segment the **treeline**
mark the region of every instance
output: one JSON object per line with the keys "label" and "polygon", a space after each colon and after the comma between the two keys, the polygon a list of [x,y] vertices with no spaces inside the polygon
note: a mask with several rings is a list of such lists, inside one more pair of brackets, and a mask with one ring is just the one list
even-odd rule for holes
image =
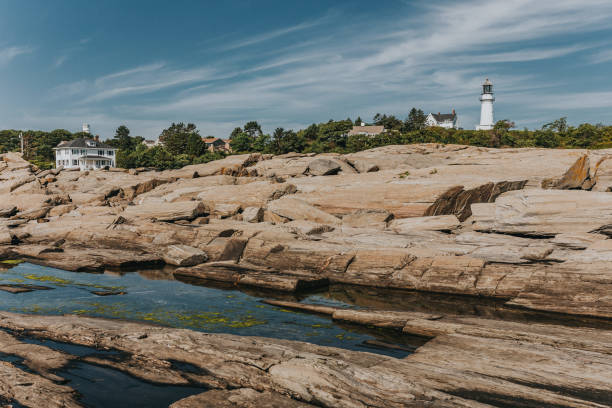
{"label": "treeline", "polygon": [[0,153],[15,151],[20,151],[21,145],[20,133],[23,135],[24,149],[24,157],[41,168],[47,169],[53,167],[55,163],[55,157],[53,148],[57,146],[61,141],[90,136],[86,133],[80,132],[76,133],[72,133],[64,129],[57,129],[50,132],[27,130],[29,131],[11,130],[0,130]]}
{"label": "treeline", "polygon": [[537,130],[514,130],[514,123],[508,120],[498,121],[493,130],[483,131],[426,127],[425,122],[426,117],[422,110],[412,109],[406,120],[401,120],[392,115],[376,114],[372,124],[385,126],[386,132],[376,136],[358,135],[347,135],[353,126],[359,126],[362,122],[361,117],[354,121],[349,118],[341,121],[331,121],[311,125],[307,128],[296,132],[278,127],[271,135],[263,134],[257,122],[249,122],[242,128],[236,128],[231,135],[231,145],[234,152],[257,152],[279,154],[291,152],[312,152],[319,153],[326,152],[349,153],[386,145],[422,143],[460,144],[487,147],[534,147],[557,148],[586,148],[595,149],[612,147],[612,126],[585,124],[575,127],[568,125],[565,117],[547,124]]}
{"label": "treeline", "polygon": [[[119,149],[116,158],[117,167],[129,168],[148,167],[163,169],[179,168],[191,164],[203,163],[225,157],[225,153],[208,151],[197,129],[194,124],[173,123],[170,127],[164,130],[160,137],[161,145],[150,148],[143,144],[144,138],[140,136],[130,136],[130,130],[125,126],[119,126],[116,131],[114,137],[103,142]],[[24,157],[42,169],[47,169],[55,166],[55,153],[53,149],[62,141],[68,141],[83,137],[92,138],[91,134],[80,132],[72,133],[64,129],[57,129],[50,132],[36,131],[4,130],[0,132],[0,153],[12,151],[21,151],[21,139],[18,135],[23,134],[24,144]]]}
{"label": "treeline", "polygon": [[204,163],[225,157],[226,153],[208,151],[202,137],[194,124],[186,123],[173,123],[169,128],[163,130],[159,138],[160,144],[150,148],[142,143],[144,139],[139,136],[133,137],[129,136],[130,131],[127,127],[121,126],[117,129],[114,137],[105,142],[118,148],[116,160],[118,167],[127,168],[150,167],[161,169],[181,168],[187,165]]}
{"label": "treeline", "polygon": [[[446,129],[438,127],[426,127],[425,122],[426,117],[422,110],[413,108],[403,121],[393,115],[379,114],[374,116],[372,124],[384,126],[387,131],[377,136],[357,135],[347,135],[353,127],[362,124],[361,118],[319,123],[297,131],[280,128],[275,129],[271,134],[265,134],[258,122],[252,121],[233,130],[229,136],[233,154],[252,152],[279,154],[294,152],[326,152],[349,153],[386,145],[399,144],[428,143],[457,144],[491,147],[593,148],[612,148],[612,126],[582,124],[576,127],[567,125],[566,117],[549,123],[537,130],[514,130],[514,124],[508,120],[498,121],[493,130],[486,131]],[[119,149],[117,156],[117,166],[125,168],[150,167],[161,169],[179,168],[186,165],[204,163],[225,157],[228,153],[208,151],[195,124],[173,123],[159,137],[161,144],[150,148],[143,144],[144,137],[130,135],[129,128],[119,125],[114,137],[104,142]],[[54,166],[54,149],[61,141],[92,136],[83,132],[73,133],[61,128],[50,132],[36,131],[23,131],[26,141],[25,157],[42,168],[49,168]],[[0,132],[0,153],[20,150],[19,130],[5,130]]]}

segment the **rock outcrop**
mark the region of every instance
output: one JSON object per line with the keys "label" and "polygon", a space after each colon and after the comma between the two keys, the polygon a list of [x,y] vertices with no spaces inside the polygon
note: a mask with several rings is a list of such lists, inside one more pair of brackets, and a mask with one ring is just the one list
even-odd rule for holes
{"label": "rock outcrop", "polygon": [[[612,200],[605,189],[608,151],[524,149],[494,149],[434,144],[383,147],[349,155],[286,154],[282,156],[240,155],[209,163],[161,172],[143,169],[136,171],[65,171],[41,172],[15,154],[3,155],[0,182],[5,190],[0,208],[0,244],[32,261],[72,270],[91,271],[166,263],[199,269],[187,274],[235,280],[236,269],[212,265],[216,262],[234,263],[242,283],[289,291],[309,286],[297,282],[329,282],[500,298],[525,308],[608,317],[612,300],[606,296],[592,297],[610,290],[609,274],[598,264],[612,260],[612,249],[606,242],[612,234]],[[169,248],[186,248],[195,253],[170,255]],[[541,189],[552,180],[554,189]]]}
{"label": "rock outcrop", "polygon": [[[224,399],[218,406],[239,407],[257,406],[264,400],[272,406],[303,407],[419,407],[530,406],[587,407],[607,406],[612,402],[611,336],[609,331],[548,325],[505,322],[484,319],[414,313],[372,312],[329,308],[335,319],[396,329],[433,339],[404,359],[338,349],[291,341],[195,332],[127,322],[70,316],[27,316],[0,312],[0,328],[11,331],[0,338],[4,352],[21,357],[33,372],[29,373],[7,363],[1,363],[0,389],[9,399],[25,406],[78,406],[76,393],[68,385],[58,385],[45,378],[50,368],[59,368],[76,361],[112,368],[152,383],[171,385],[188,385],[212,390],[175,402],[173,407],[198,407]],[[77,356],[57,352],[45,346],[24,343],[11,332],[92,348],[90,352]],[[96,350],[114,350],[113,354],[100,353]]]}
{"label": "rock outcrop", "polygon": [[[612,319],[612,243],[611,151],[523,149],[490,149],[463,146],[426,144],[384,147],[348,155],[287,154],[282,156],[238,155],[209,163],[161,172],[148,169],[79,172],[59,169],[42,172],[13,153],[0,155],[0,260],[17,258],[72,271],[93,271],[173,265],[176,278],[219,281],[240,287],[257,287],[286,293],[342,284],[493,298],[515,308],[585,318]],[[208,405],[246,407],[265,401],[270,406],[388,407],[413,406],[514,406],[595,407],[612,405],[610,331],[536,323],[508,322],[435,313],[340,309],[326,305],[283,305],[324,314],[337,321],[391,329],[431,340],[404,360],[285,341],[207,334],[121,322],[69,317],[37,317],[0,314],[0,326],[13,332],[0,332],[1,350],[21,359],[29,371],[8,362],[0,363],[0,403],[30,406],[79,406],[77,395],[57,378],[56,369],[78,358],[21,342],[15,334],[21,332],[69,343],[124,352],[122,359],[91,355],[79,360],[114,368],[152,383],[199,386],[210,390],[174,403],[176,407]],[[187,363],[192,369],[184,371],[175,362]]]}

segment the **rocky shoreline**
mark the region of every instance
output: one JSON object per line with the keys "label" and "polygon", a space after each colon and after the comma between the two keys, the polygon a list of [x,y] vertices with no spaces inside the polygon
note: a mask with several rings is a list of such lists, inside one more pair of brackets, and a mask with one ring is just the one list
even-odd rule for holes
{"label": "rocky shoreline", "polygon": [[[606,320],[612,318],[612,240],[612,150],[489,149],[463,146],[428,144],[384,147],[349,155],[238,155],[210,163],[161,172],[146,169],[81,172],[58,170],[40,171],[13,153],[0,155],[0,259],[19,259],[67,270],[87,272],[172,265],[177,278],[203,280],[288,293],[339,284],[494,298],[513,308]],[[175,403],[177,407],[200,406],[218,397],[218,406],[257,406],[253,401],[267,397],[270,406],[544,406],[594,407],[612,405],[612,341],[610,330],[549,324],[525,323],[417,312],[328,310],[309,310],[329,315],[335,320],[390,328],[431,340],[404,360],[286,341],[206,334],[120,322],[80,318],[1,315],[7,344],[17,344],[20,331],[70,343],[118,350],[131,356],[118,362],[96,361],[153,382],[198,385],[211,390]],[[5,361],[1,395],[24,406],[36,406],[17,386],[23,376],[34,376],[41,388],[57,394],[56,406],[78,406],[72,391],[45,376],[53,367],[31,374]],[[168,365],[170,360],[183,361],[202,370],[190,376]],[[224,359],[212,351],[220,348],[238,356]],[[144,373],[145,361],[160,373]],[[254,349],[272,350],[256,357]],[[300,303],[284,305],[306,311]]]}
{"label": "rocky shoreline", "polygon": [[[0,313],[2,351],[21,357],[32,372],[26,372],[7,363],[0,364],[4,372],[0,382],[3,396],[27,406],[42,406],[40,401],[48,401],[46,406],[79,406],[77,395],[52,372],[76,359],[101,366],[109,367],[156,384],[195,386],[210,390],[176,402],[173,407],[225,406],[230,407],[260,406],[262,399],[269,399],[271,406],[380,407],[431,406],[442,407],[507,406],[604,407],[612,400],[611,332],[593,329],[573,329],[561,326],[511,323],[482,319],[412,313],[365,312],[335,310],[339,318],[387,327],[402,327],[403,331],[433,339],[405,359],[400,359],[291,341],[194,332],[119,321],[70,316],[34,316]],[[20,341],[24,335],[93,348],[92,354],[79,357],[44,346]],[[93,354],[95,350],[113,350],[113,355]],[[235,395],[239,402],[230,402]]]}

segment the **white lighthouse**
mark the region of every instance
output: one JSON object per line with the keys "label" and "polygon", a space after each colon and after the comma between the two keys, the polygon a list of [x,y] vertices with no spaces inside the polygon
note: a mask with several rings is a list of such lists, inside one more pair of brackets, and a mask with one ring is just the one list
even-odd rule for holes
{"label": "white lighthouse", "polygon": [[494,115],[493,104],[495,100],[493,89],[493,85],[487,77],[482,86],[482,93],[480,97],[481,105],[481,113],[480,124],[476,128],[476,130],[488,130],[493,129],[494,125]]}
{"label": "white lighthouse", "polygon": [[90,131],[90,125],[86,123],[83,123],[82,128],[82,132],[84,133],[88,133],[89,135]]}

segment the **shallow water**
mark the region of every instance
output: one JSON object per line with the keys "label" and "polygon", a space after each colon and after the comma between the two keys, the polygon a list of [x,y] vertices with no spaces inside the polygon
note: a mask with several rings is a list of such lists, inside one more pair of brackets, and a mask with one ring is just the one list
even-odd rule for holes
{"label": "shallow water", "polygon": [[[296,312],[260,303],[262,298],[238,291],[194,285],[174,280],[162,271],[148,271],[119,274],[94,274],[70,272],[26,263],[0,272],[0,284],[30,284],[46,286],[53,290],[39,290],[16,294],[0,291],[0,309],[14,312],[40,314],[74,314],[141,321],[208,332],[228,333],[249,336],[258,336],[305,341],[319,345],[374,352],[401,358],[409,354],[408,350],[373,348],[365,342],[369,340],[382,340],[388,342],[407,342],[405,338],[385,330],[370,330],[366,328],[336,324],[326,317]],[[347,307],[357,307],[331,298],[326,295],[309,295],[306,301]],[[126,292],[122,295],[96,296],[92,291]]]}
{"label": "shallow water", "polygon": [[[70,387],[77,391],[79,395],[79,402],[85,407],[96,407],[133,408],[137,407],[158,408],[167,407],[174,402],[186,397],[208,391],[203,387],[166,385],[150,383],[131,376],[114,369],[88,363],[83,361],[75,360],[55,372],[69,383]],[[94,355],[101,354],[100,351],[89,348],[58,343],[51,341],[31,341],[21,338],[26,341],[44,345],[53,349],[71,353],[77,347],[80,356]],[[27,372],[33,372],[23,362],[22,358],[0,352],[0,361],[8,362]],[[7,401],[11,406],[18,408],[23,406],[14,401]]]}

